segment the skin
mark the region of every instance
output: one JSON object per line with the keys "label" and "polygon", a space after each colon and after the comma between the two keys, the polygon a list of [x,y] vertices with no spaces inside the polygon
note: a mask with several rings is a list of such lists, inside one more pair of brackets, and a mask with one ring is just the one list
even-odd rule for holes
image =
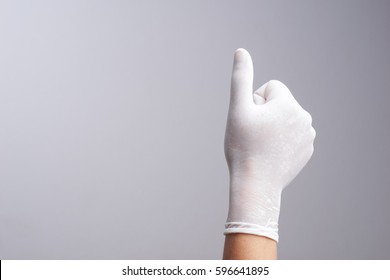
{"label": "skin", "polygon": [[226,235],[223,256],[223,260],[277,260],[277,242],[274,240],[266,237],[249,234],[237,233]]}

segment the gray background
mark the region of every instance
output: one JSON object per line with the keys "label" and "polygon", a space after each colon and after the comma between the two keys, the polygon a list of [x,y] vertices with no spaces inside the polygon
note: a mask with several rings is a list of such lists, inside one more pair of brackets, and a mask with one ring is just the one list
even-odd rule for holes
{"label": "gray background", "polygon": [[390,96],[390,1],[154,1],[13,1],[0,1],[0,259],[221,259],[224,238],[222,233],[228,206],[228,173],[223,153],[223,141],[229,98],[230,77],[234,50],[244,46],[252,55],[255,67],[255,88],[272,79],[279,79],[287,85],[304,108],[312,114],[317,134],[314,157],[283,194],[280,222],[279,258],[284,259],[390,259],[390,180],[389,163],[390,153],[389,112]]}

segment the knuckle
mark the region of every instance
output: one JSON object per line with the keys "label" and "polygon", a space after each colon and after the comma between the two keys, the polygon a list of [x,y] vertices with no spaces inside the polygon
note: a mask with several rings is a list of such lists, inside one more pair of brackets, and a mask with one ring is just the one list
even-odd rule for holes
{"label": "knuckle", "polygon": [[302,110],[302,117],[304,121],[305,125],[306,123],[308,127],[309,125],[309,127],[313,125],[312,124],[313,119],[310,113],[303,109]]}
{"label": "knuckle", "polygon": [[316,131],[312,126],[311,128],[311,132],[313,140],[316,138]]}
{"label": "knuckle", "polygon": [[284,85],[281,81],[274,79],[270,79],[272,80],[269,80],[268,84],[271,86],[277,86]]}
{"label": "knuckle", "polygon": [[313,121],[311,114],[307,112],[306,111],[307,115],[307,119],[310,125],[312,124],[312,119]]}
{"label": "knuckle", "polygon": [[310,147],[309,154],[309,158],[311,158],[314,152],[314,146],[313,143]]}

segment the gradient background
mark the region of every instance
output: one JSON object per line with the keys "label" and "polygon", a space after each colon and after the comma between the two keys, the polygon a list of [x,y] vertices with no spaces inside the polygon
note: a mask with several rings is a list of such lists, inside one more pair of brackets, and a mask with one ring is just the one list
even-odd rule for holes
{"label": "gradient background", "polygon": [[313,158],[283,194],[280,222],[279,258],[284,259],[390,259],[390,147],[390,93],[390,1],[247,1],[13,1],[0,1],[0,259],[221,259],[224,238],[223,231],[228,205],[228,173],[223,152],[223,141],[229,98],[230,79],[234,50],[244,46],[252,55],[255,68],[255,89],[270,79],[278,79],[284,82],[304,108],[312,114],[317,134]]}

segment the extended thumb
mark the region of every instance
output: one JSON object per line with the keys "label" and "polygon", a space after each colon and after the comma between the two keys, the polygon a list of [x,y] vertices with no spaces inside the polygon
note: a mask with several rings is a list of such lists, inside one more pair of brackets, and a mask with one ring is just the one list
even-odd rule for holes
{"label": "extended thumb", "polygon": [[233,70],[232,74],[231,83],[231,104],[238,107],[247,106],[253,104],[253,64],[252,59],[248,51],[242,48],[240,48],[235,51],[234,56]]}

